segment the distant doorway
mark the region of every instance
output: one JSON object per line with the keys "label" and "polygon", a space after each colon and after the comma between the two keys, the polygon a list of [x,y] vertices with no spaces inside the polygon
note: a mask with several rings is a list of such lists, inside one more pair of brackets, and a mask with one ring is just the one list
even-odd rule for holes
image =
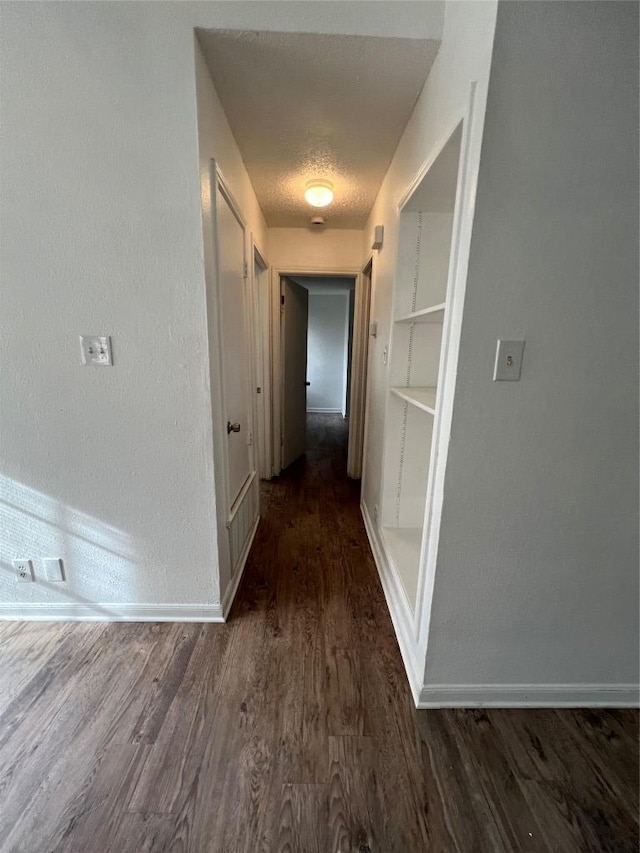
{"label": "distant doorway", "polygon": [[356,276],[282,275],[281,280],[281,359],[282,363],[281,402],[282,468],[286,468],[307,450],[307,418],[311,415],[332,415],[325,420],[340,423],[341,431],[348,432],[352,379],[351,375],[352,361]]}

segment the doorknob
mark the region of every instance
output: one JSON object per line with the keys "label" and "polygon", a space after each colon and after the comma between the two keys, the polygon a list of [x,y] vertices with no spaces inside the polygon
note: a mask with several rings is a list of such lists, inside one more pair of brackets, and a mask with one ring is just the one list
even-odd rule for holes
{"label": "doorknob", "polygon": [[306,386],[310,386],[311,382],[310,384],[310,381],[306,381],[305,384]]}
{"label": "doorknob", "polygon": [[239,433],[241,428],[240,423],[232,423],[228,421],[227,424],[227,433],[230,434],[231,432],[238,433]]}

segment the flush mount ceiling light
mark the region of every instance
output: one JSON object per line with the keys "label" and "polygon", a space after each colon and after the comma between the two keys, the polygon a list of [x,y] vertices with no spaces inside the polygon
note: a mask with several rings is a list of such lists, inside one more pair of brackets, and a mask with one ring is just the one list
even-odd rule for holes
{"label": "flush mount ceiling light", "polygon": [[307,182],[304,195],[307,202],[314,207],[324,207],[331,203],[334,196],[332,183],[327,181],[315,179]]}

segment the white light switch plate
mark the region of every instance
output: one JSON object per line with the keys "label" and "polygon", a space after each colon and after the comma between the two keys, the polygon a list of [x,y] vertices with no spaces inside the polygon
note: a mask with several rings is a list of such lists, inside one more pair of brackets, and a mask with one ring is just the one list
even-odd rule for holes
{"label": "white light switch plate", "polygon": [[80,336],[82,363],[88,366],[112,366],[111,340],[109,336],[85,336]]}
{"label": "white light switch plate", "polygon": [[497,344],[496,355],[493,378],[494,381],[517,381],[520,379],[524,348],[525,344],[525,340],[506,340],[498,339]]}
{"label": "white light switch plate", "polygon": [[50,582],[65,582],[65,578],[62,560],[57,558],[44,558],[42,561],[46,580]]}

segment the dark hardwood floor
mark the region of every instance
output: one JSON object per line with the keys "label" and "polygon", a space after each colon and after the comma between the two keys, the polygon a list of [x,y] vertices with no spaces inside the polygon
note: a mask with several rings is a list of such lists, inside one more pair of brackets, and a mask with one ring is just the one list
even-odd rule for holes
{"label": "dark hardwood floor", "polygon": [[333,853],[337,851],[384,853],[536,851],[638,851],[638,714],[631,711],[415,711],[359,513],[358,486],[345,478],[345,424],[335,416],[312,417],[308,456],[264,489],[264,514],[230,620],[226,625],[176,624],[0,623],[0,850],[15,853],[237,853]]}

